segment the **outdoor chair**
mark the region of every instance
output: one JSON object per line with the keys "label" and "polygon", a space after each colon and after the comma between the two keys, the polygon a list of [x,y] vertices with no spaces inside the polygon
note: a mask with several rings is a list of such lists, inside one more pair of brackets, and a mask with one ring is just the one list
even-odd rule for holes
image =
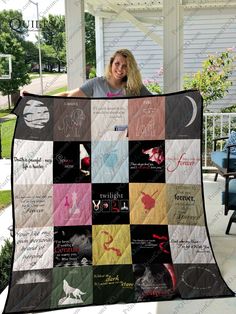
{"label": "outdoor chair", "polygon": [[[212,163],[216,168],[216,173],[214,181],[215,180],[216,182],[218,174],[222,175],[225,179],[225,181],[224,200],[223,204],[225,205],[225,212],[224,210],[225,215],[227,215],[229,210],[232,209],[232,204],[236,206],[236,198],[235,200],[231,199],[230,200],[229,189],[229,184],[231,180],[232,179],[236,178],[236,154],[231,151],[236,150],[236,143],[234,144],[230,144],[230,141],[224,148],[224,150],[217,150],[217,141],[224,140],[228,139],[228,137],[220,137],[222,138],[217,138],[213,140],[214,144],[212,153],[211,154],[211,159]],[[229,205],[229,203],[230,205],[229,200],[234,203],[231,203],[231,209]]]}
{"label": "outdoor chair", "polygon": [[236,223],[236,179],[231,179],[233,178],[229,179],[229,182],[227,194],[226,194],[225,190],[223,193],[222,191],[222,204],[225,204],[227,201],[227,209],[229,210],[233,210],[233,213],[230,218],[226,230],[226,234],[230,234],[229,233],[232,223]]}

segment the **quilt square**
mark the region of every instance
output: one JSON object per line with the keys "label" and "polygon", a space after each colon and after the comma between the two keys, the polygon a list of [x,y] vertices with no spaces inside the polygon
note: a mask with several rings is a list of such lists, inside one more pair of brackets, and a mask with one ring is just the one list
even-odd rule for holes
{"label": "quilt square", "polygon": [[93,225],[92,228],[92,236],[94,240],[92,245],[93,265],[101,265],[128,264],[132,264],[131,252],[130,235],[130,225]]}
{"label": "quilt square", "polygon": [[158,141],[129,141],[129,182],[154,182],[159,183],[157,182],[164,183],[165,181],[165,141],[161,141],[157,140]]}
{"label": "quilt square", "polygon": [[31,96],[24,96],[21,101],[21,104],[14,109],[13,113],[22,118],[18,120],[17,125],[16,123],[15,138],[20,139],[36,141],[53,141],[53,126],[54,122],[53,107],[53,98],[46,98]]}
{"label": "quilt square", "polygon": [[168,220],[168,224],[173,225],[190,225],[205,226],[205,221],[204,214],[202,204],[203,201],[202,196],[202,189],[200,185],[175,184],[167,184],[166,191],[167,202]]}
{"label": "quilt square", "polygon": [[103,141],[99,142],[92,142],[92,183],[128,183],[129,178],[128,169],[128,141]]}
{"label": "quilt square", "polygon": [[92,100],[91,107],[92,115],[91,119],[92,141],[99,141],[97,140],[106,141],[110,141],[127,140],[128,118],[128,100],[123,98],[124,99],[117,99],[116,102],[109,99],[100,99]]}
{"label": "quilt square", "polygon": [[200,93],[196,93],[195,91],[189,91],[184,93],[169,95],[166,99],[166,139],[201,139],[201,125],[202,103],[202,99]]}
{"label": "quilt square", "polygon": [[52,291],[51,294],[51,309],[79,306],[92,304],[93,300],[93,284],[92,269],[91,265],[86,267],[76,267],[66,268],[62,267],[53,269]]}
{"label": "quilt square", "polygon": [[168,263],[172,263],[169,244],[168,228],[167,225],[131,225],[131,238],[132,254],[132,258],[133,264],[141,264],[145,263],[147,265],[151,264]]}
{"label": "quilt square", "polygon": [[50,298],[52,287],[52,270],[50,269],[48,270],[20,271],[13,272],[11,282],[10,301],[7,306],[6,310],[13,313],[22,312],[22,311],[27,312],[37,310],[45,310],[50,308]]}
{"label": "quilt square", "polygon": [[127,302],[129,303],[134,301],[134,279],[132,271],[132,265],[114,265],[108,266],[94,266],[94,274],[93,278],[94,284],[94,304],[111,304],[123,302]]}
{"label": "quilt square", "polygon": [[70,183],[87,182],[91,182],[91,167],[90,163],[91,147],[90,143],[86,142],[54,142],[53,151],[53,183]]}
{"label": "quilt square", "polygon": [[137,141],[146,140],[156,140],[165,139],[165,97],[144,97],[146,98],[134,99],[129,99],[128,105],[129,113],[129,139],[132,140],[139,140]]}
{"label": "quilt square", "polygon": [[[51,184],[52,182],[53,149],[53,142],[34,141],[30,141],[26,140],[24,141],[15,139],[13,148],[14,160],[14,180],[15,184],[33,184],[37,185],[42,184]],[[29,152],[26,154],[25,152]]]}
{"label": "quilt square", "polygon": [[53,198],[52,185],[31,185],[15,185],[14,189],[15,201],[15,224],[16,228],[39,227],[47,227],[53,225],[53,212],[52,208]]}
{"label": "quilt square", "polygon": [[201,152],[200,144],[200,140],[165,140],[166,147],[165,145],[166,155],[166,183],[181,184],[201,184],[201,172],[197,171],[201,167],[200,150]]}
{"label": "quilt square", "polygon": [[207,235],[205,226],[176,225],[168,225],[169,236],[170,246],[172,259],[174,264],[186,263],[190,264],[191,263],[195,264],[204,263],[213,263],[215,262]]}
{"label": "quilt square", "polygon": [[176,277],[173,266],[174,265],[166,263],[164,264],[152,264],[148,265],[144,264],[134,264],[133,269],[135,281],[135,302],[150,301],[154,301],[167,300],[172,298],[176,292]]}
{"label": "quilt square", "polygon": [[161,183],[129,183],[130,205],[130,223],[133,224],[156,224],[154,225],[161,224],[167,224],[166,199],[166,188],[165,184]]}
{"label": "quilt square", "polygon": [[233,296],[233,293],[229,289],[226,284],[218,279],[221,277],[217,265],[213,264],[203,264],[180,264],[174,265],[177,281],[179,282],[178,287],[179,292],[183,298],[188,299],[219,296],[223,295],[228,296]]}
{"label": "quilt square", "polygon": [[119,184],[92,184],[92,197],[93,219],[93,224],[129,224],[129,185],[124,183]]}
{"label": "quilt square", "polygon": [[53,137],[54,141],[91,141],[91,101],[88,99],[80,99],[72,98],[74,99],[66,98],[55,98],[54,101],[54,115],[55,121],[53,131]]}
{"label": "quilt square", "polygon": [[55,226],[61,226],[84,225],[92,225],[91,190],[91,183],[79,183],[77,184],[54,184],[53,187],[53,204],[54,210],[53,217]]}
{"label": "quilt square", "polygon": [[42,228],[22,228],[16,229],[15,239],[16,243],[16,247],[14,256],[14,260],[13,271],[35,270],[40,269],[49,269],[53,267],[53,227],[44,227]]}
{"label": "quilt square", "polygon": [[91,226],[67,226],[63,227],[54,227],[54,267],[61,267],[84,266],[91,265],[92,261],[92,249]]}

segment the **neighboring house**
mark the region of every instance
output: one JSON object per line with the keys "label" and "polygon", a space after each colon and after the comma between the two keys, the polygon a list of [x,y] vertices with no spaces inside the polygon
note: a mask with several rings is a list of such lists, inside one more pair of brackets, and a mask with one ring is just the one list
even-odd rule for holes
{"label": "neighboring house", "polygon": [[[202,61],[207,58],[207,54],[212,54],[223,51],[236,45],[235,39],[236,37],[236,7],[230,8],[219,7],[217,8],[203,8],[185,9],[184,18],[184,73],[194,73],[201,68]],[[99,25],[97,28],[97,38],[100,38],[100,51],[103,44],[104,61],[100,58],[102,66],[107,63],[111,54],[117,49],[123,47],[132,50],[141,69],[143,79],[155,79],[162,84],[163,78],[158,73],[163,64],[163,49],[149,37],[149,33],[145,34],[125,19],[123,21],[119,15],[117,17],[107,18],[100,18]],[[162,20],[162,11],[151,12],[144,10],[135,12],[135,17],[140,20],[145,18],[151,20],[153,24],[144,24],[149,27],[150,32],[163,36],[163,25],[158,25]],[[233,74],[233,78],[234,84],[229,93],[223,100],[216,102],[210,107],[211,111],[219,111],[221,107],[229,106],[236,103],[236,69]],[[97,41],[97,48],[99,44]]]}

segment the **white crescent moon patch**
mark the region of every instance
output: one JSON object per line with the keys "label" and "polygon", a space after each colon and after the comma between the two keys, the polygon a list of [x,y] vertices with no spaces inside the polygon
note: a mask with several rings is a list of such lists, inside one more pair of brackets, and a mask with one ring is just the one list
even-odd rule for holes
{"label": "white crescent moon patch", "polygon": [[195,121],[197,113],[197,105],[195,101],[192,97],[188,96],[184,96],[187,97],[189,99],[192,105],[193,111],[192,116],[190,120],[186,126],[184,127],[188,127],[189,126]]}

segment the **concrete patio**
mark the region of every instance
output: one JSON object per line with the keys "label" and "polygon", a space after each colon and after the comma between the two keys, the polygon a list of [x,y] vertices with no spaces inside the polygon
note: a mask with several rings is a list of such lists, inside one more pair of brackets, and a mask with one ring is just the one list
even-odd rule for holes
{"label": "concrete patio", "polygon": [[[221,192],[224,186],[223,178],[218,178],[218,182],[214,182],[214,174],[203,174],[205,203],[207,220],[211,241],[217,262],[223,277],[232,290],[236,291],[236,238],[236,224],[232,224],[230,235],[225,235],[225,231],[230,215],[224,216],[223,208],[221,204]],[[180,300],[165,302],[152,302],[148,303],[101,306],[95,306],[84,308],[70,309],[55,311],[53,313],[62,313],[85,314],[89,313],[93,314],[126,313],[135,314],[139,313],[150,314],[190,314],[198,314],[202,313],[207,314],[219,314],[223,313],[232,314],[236,313],[236,298],[221,298],[217,299],[191,300],[190,301]],[[0,231],[0,238],[2,242],[4,238],[11,236],[8,228],[12,223],[12,211],[10,206],[1,214],[0,219],[1,228]],[[0,185],[1,189],[10,189],[10,160],[0,160]],[[7,289],[0,295],[0,313],[2,312],[7,295]],[[51,311],[44,313],[52,313]]]}

